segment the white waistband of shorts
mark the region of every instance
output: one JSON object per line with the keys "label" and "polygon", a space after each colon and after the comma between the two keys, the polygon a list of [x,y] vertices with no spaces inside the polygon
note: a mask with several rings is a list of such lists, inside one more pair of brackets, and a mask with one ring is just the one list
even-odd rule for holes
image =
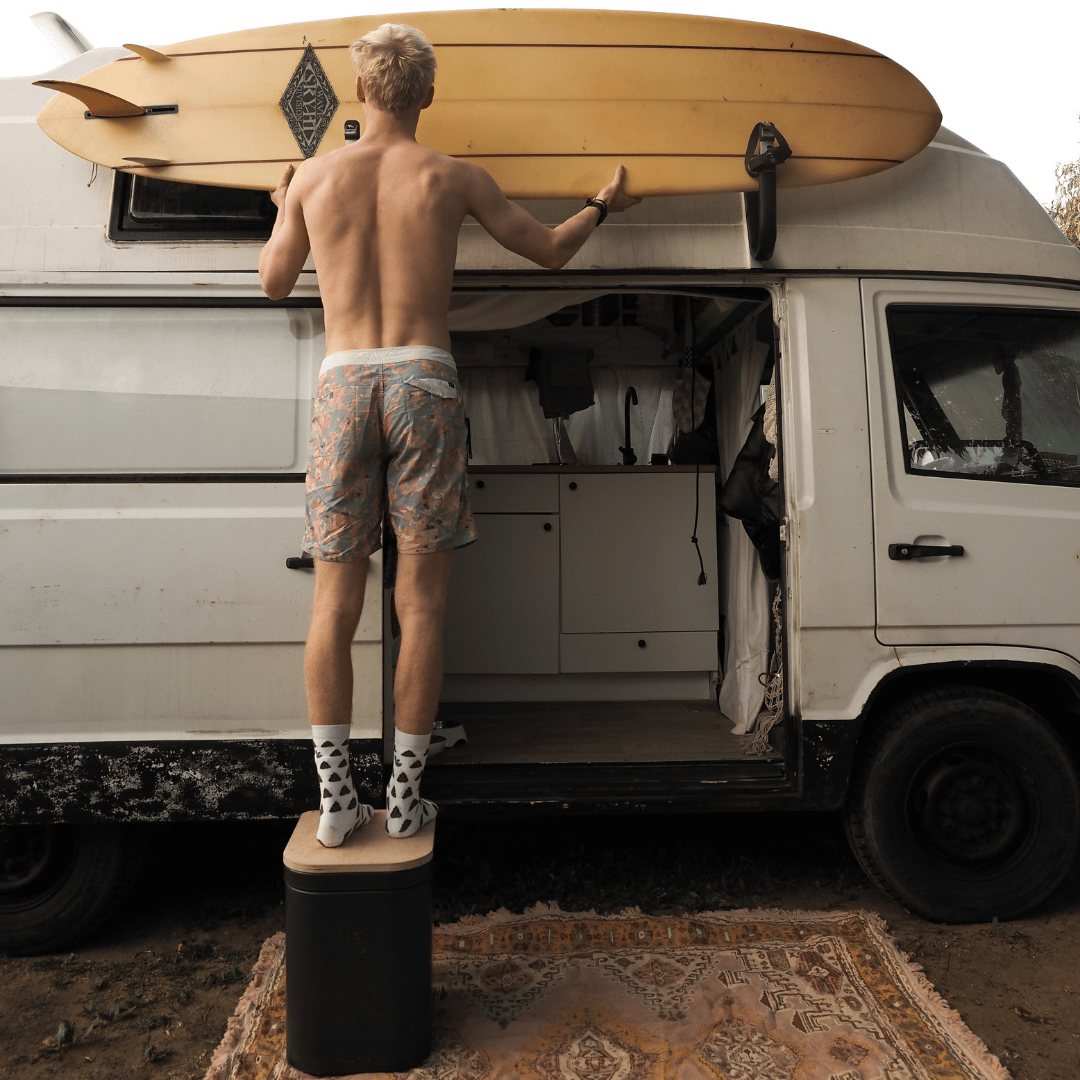
{"label": "white waistband of shorts", "polygon": [[320,375],[334,367],[357,365],[374,365],[398,363],[416,360],[431,360],[439,362],[449,367],[456,372],[456,365],[452,355],[447,351],[437,347],[418,345],[342,351],[325,356],[320,368]]}

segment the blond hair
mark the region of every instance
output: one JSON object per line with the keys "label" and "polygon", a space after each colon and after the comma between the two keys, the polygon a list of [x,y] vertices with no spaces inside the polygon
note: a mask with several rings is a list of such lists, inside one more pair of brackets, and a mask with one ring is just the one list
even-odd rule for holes
{"label": "blond hair", "polygon": [[362,83],[364,96],[372,105],[397,117],[421,104],[433,83],[437,66],[434,51],[421,31],[407,25],[387,23],[353,42],[350,49],[354,65]]}

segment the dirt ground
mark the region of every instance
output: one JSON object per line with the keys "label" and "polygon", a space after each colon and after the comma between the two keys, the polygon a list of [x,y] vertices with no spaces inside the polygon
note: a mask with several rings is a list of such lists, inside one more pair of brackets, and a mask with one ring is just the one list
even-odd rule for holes
{"label": "dirt ground", "polygon": [[[899,945],[924,968],[932,983],[1018,1080],[1075,1080],[1080,1071],[1080,871],[1075,870],[1050,901],[1028,917],[1008,924],[944,927],[913,917],[866,882],[845,848],[838,820],[832,815],[743,815],[501,819],[497,821],[460,820],[445,811],[436,837],[435,895],[437,923],[502,907],[518,911],[539,900],[555,901],[565,910],[617,911],[631,905],[659,914],[758,906],[812,909],[866,908],[882,914]],[[73,953],[35,958],[0,958],[0,1080],[119,1080],[128,1076],[170,1080],[202,1078],[264,939],[285,924],[280,857],[290,826],[271,824],[155,826],[147,866],[122,911]]]}

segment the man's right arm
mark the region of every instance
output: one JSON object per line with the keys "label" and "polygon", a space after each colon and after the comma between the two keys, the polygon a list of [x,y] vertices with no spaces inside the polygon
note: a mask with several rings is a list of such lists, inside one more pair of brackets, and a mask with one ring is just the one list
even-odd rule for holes
{"label": "man's right arm", "polygon": [[[482,168],[469,165],[468,211],[496,241],[509,250],[549,269],[561,269],[580,249],[598,225],[600,210],[590,205],[560,225],[552,228],[544,225],[520,206],[507,200],[492,177]],[[625,193],[626,169],[620,164],[613,180],[596,196],[607,205],[609,213],[620,212],[642,201]]]}
{"label": "man's right arm", "polygon": [[270,197],[279,210],[271,234],[260,254],[258,268],[263,291],[273,300],[281,299],[289,295],[297,280],[310,251],[310,246],[297,186],[293,185],[295,169],[290,164],[284,172],[278,186]]}

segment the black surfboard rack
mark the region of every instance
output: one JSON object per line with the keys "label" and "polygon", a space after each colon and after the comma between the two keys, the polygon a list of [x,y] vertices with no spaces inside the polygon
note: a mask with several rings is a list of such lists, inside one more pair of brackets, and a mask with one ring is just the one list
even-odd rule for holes
{"label": "black surfboard rack", "polygon": [[744,162],[748,175],[758,181],[758,190],[744,193],[744,204],[750,250],[754,259],[763,263],[772,257],[776,238],[776,168],[790,157],[792,152],[785,138],[771,122],[759,122],[752,130],[745,155]]}

